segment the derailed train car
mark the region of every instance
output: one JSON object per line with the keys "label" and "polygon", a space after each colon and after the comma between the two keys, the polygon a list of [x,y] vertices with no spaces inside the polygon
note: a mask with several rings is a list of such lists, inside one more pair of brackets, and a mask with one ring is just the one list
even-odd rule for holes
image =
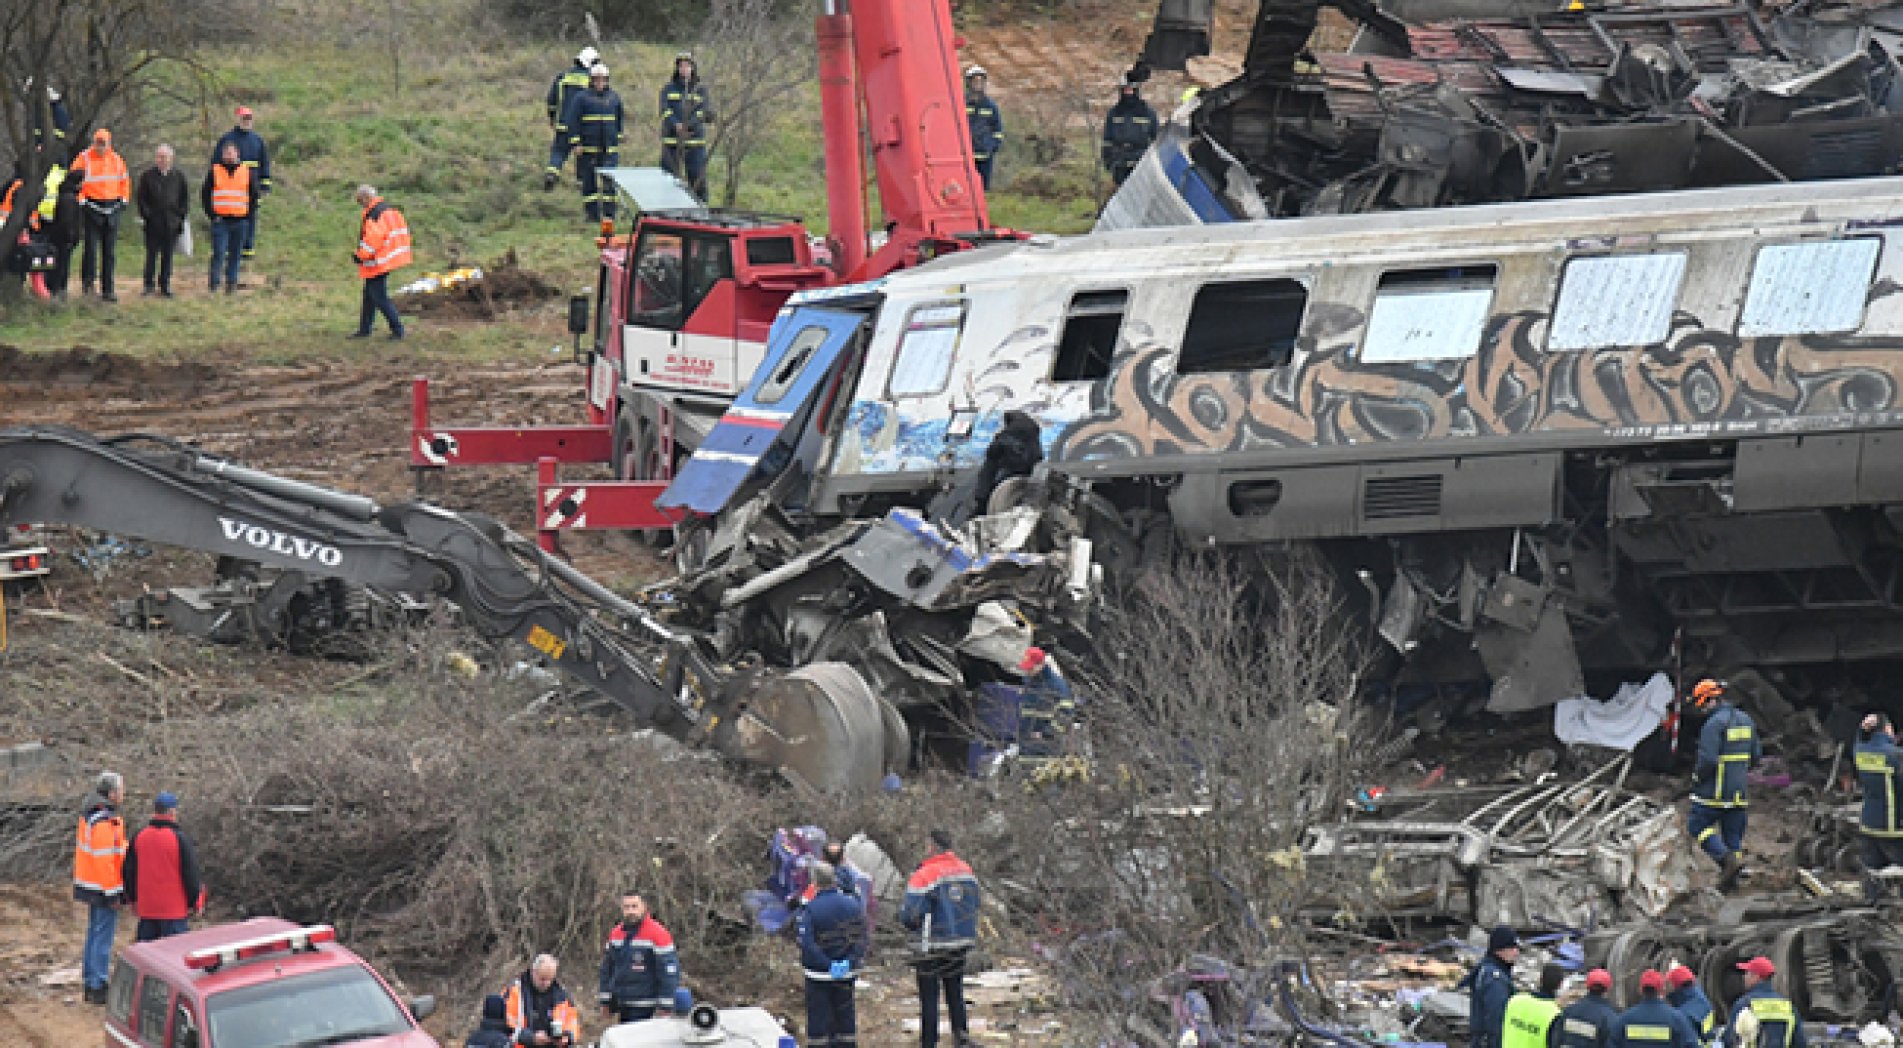
{"label": "derailed train car", "polygon": [[1903,403],[1903,178],[1660,193],[1098,234],[977,250],[872,284],[798,297],[777,323],[767,360],[724,425],[744,431],[740,443],[709,442],[663,502],[712,513],[771,482],[775,499],[826,516],[925,502],[952,475],[977,467],[1008,411],[1035,419],[1050,467],[1092,485],[1097,559],[1116,571],[1175,541],[1234,547],[1315,543],[1369,601],[1378,633],[1406,662],[1400,681],[1489,683],[1492,710],[1524,709],[1581,692],[1589,674],[1626,675],[1661,667],[1679,637],[1686,666],[1706,672],[1777,666],[1790,688],[1826,687],[1890,668],[1903,653]]}

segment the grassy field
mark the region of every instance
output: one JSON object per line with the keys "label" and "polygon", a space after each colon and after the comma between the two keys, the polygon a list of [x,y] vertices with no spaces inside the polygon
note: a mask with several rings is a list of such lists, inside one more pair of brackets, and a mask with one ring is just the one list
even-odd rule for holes
{"label": "grassy field", "polygon": [[[406,46],[386,60],[345,43],[346,34],[312,29],[261,34],[237,53],[208,56],[219,91],[206,108],[157,117],[150,132],[122,134],[117,144],[136,174],[159,140],[175,143],[192,190],[197,256],[181,260],[177,300],[142,299],[138,294],[143,251],[136,218],[121,229],[117,307],[79,298],[76,251],[72,301],[60,308],[30,303],[0,324],[0,341],[32,351],[78,346],[143,355],[250,359],[271,362],[389,354],[388,343],[344,341],[355,325],[360,285],[347,252],[354,246],[357,211],[350,194],[359,182],[373,183],[407,216],[416,241],[417,266],[399,272],[396,283],[462,263],[488,264],[507,251],[566,291],[592,290],[594,247],[571,178],[545,193],[540,180],[549,140],[541,102],[548,80],[566,59],[562,45],[524,43],[479,31],[466,2],[441,0],[424,8]],[[272,153],[275,189],[262,208],[258,257],[240,278],[248,288],[234,298],[204,294],[210,241],[196,197],[210,148],[236,101],[253,105]],[[803,100],[784,107],[763,147],[748,162],[736,206],[801,215],[815,233],[825,228],[816,85],[808,84]],[[488,322],[414,322],[405,355],[492,360],[546,351],[563,337],[564,306],[558,301]],[[1069,163],[1037,168],[1017,162],[1026,193],[1002,187],[993,194],[994,222],[1019,228],[1064,232],[1085,229],[1094,213],[1087,142]],[[656,44],[611,43],[604,47],[631,118],[623,163],[655,163],[649,107],[672,48]]]}

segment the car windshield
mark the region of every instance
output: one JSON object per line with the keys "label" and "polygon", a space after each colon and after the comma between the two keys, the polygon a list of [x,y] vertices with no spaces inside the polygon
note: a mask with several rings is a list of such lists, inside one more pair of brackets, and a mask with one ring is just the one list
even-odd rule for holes
{"label": "car windshield", "polygon": [[373,975],[361,967],[348,966],[257,984],[214,995],[207,1004],[210,1041],[213,1048],[311,1048],[407,1032],[412,1025],[396,1001]]}

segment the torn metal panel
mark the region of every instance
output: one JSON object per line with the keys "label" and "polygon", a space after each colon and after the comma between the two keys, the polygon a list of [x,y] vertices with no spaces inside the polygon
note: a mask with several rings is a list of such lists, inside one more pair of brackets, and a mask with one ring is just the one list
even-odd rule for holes
{"label": "torn metal panel", "polygon": [[1541,610],[1537,624],[1530,632],[1486,621],[1475,629],[1475,645],[1493,683],[1487,707],[1490,712],[1511,712],[1542,708],[1584,691],[1584,680],[1571,629],[1562,608],[1549,604]]}

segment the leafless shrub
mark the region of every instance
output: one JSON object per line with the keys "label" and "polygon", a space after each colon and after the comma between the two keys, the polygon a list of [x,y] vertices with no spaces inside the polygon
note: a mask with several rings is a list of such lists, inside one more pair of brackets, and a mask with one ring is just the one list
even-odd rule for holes
{"label": "leafless shrub", "polygon": [[717,115],[709,144],[710,156],[720,163],[721,205],[732,206],[738,195],[743,166],[758,146],[770,136],[777,119],[796,106],[791,100],[816,77],[816,59],[810,11],[789,11],[783,0],[715,0],[699,32],[699,67],[712,92],[712,102]]}

